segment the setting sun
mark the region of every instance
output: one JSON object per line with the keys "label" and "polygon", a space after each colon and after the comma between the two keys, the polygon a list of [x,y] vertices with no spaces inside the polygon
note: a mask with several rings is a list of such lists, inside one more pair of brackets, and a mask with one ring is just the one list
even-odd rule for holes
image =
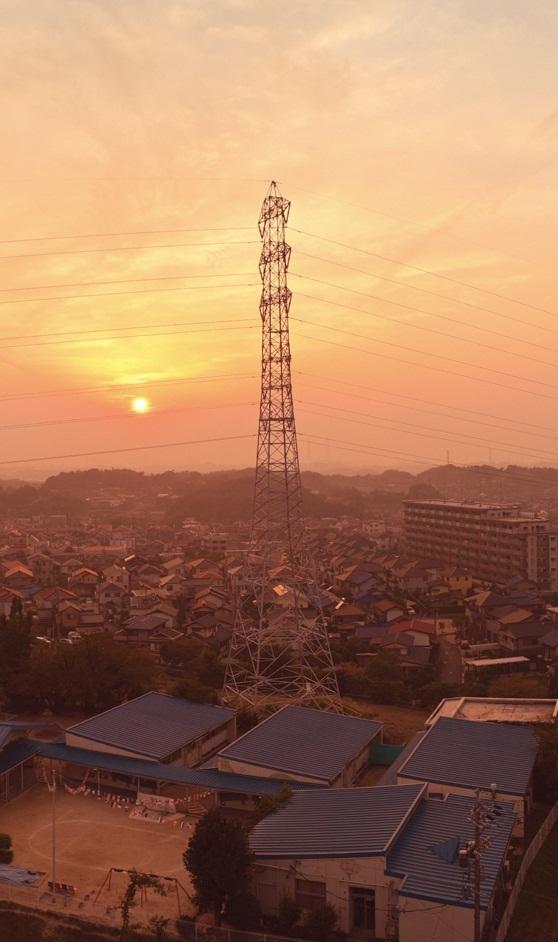
{"label": "setting sun", "polygon": [[139,397],[132,400],[131,406],[131,410],[139,414],[145,413],[151,410],[151,403],[149,399],[143,397]]}

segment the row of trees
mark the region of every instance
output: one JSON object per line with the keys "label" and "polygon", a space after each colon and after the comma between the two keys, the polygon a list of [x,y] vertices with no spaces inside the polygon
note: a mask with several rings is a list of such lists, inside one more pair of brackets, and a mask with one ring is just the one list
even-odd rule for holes
{"label": "row of trees", "polygon": [[504,697],[542,697],[558,695],[558,679],[539,675],[514,674],[488,679],[470,678],[461,686],[442,683],[437,678],[436,664],[429,664],[408,672],[401,665],[396,655],[390,652],[382,652],[372,658],[367,666],[357,664],[356,655],[360,650],[360,643],[350,639],[341,645],[334,646],[334,655],[339,665],[338,674],[340,689],[343,695],[366,699],[374,703],[401,705],[413,703],[431,710],[442,698],[461,695]]}
{"label": "row of trees", "polygon": [[163,684],[176,695],[199,702],[217,702],[223,679],[224,668],[218,645],[192,638],[162,645],[160,666],[148,653],[135,651],[125,644],[115,641],[110,634],[93,635],[75,644],[56,643],[48,646],[33,642],[33,624],[31,614],[24,611],[20,600],[15,600],[9,617],[0,617],[0,707],[19,709],[90,712],[103,710]]}

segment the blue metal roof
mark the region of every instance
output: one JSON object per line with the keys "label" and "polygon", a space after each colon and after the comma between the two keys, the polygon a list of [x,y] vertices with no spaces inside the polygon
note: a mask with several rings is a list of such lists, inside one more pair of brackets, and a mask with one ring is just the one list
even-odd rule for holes
{"label": "blue metal roof", "polygon": [[70,727],[69,733],[155,759],[161,760],[203,735],[219,727],[236,714],[234,710],[214,705],[195,703],[156,692],[151,692]]}
{"label": "blue metal roof", "polygon": [[[474,828],[468,817],[475,800],[465,796],[449,795],[446,800],[426,799],[419,806],[390,851],[387,860],[387,872],[389,876],[403,878],[398,895],[463,906],[472,907],[473,901],[464,897],[466,870],[458,864],[458,849],[474,838]],[[505,857],[515,818],[511,803],[502,803],[503,814],[496,819],[496,826],[489,831],[490,845],[483,852],[482,861],[481,906],[486,909],[493,892],[495,883]]]}
{"label": "blue metal roof", "polygon": [[401,767],[407,760],[426,733],[426,730],[420,730],[414,735],[404,748],[394,760],[376,784],[381,786],[390,785],[396,785],[398,773]]}
{"label": "blue metal roof", "polygon": [[398,777],[456,786],[488,789],[493,782],[497,784],[499,793],[524,796],[528,790],[537,751],[537,739],[530,729],[524,726],[441,717],[428,731],[415,750],[399,769]]}
{"label": "blue metal roof", "polygon": [[46,728],[49,724],[44,722],[37,722],[37,723],[21,721],[6,721],[0,723],[0,751],[13,735],[22,735],[31,730]]}
{"label": "blue metal roof", "polygon": [[295,782],[286,782],[276,779],[266,779],[210,770],[192,769],[129,758],[123,756],[70,747],[62,743],[40,743],[40,754],[48,758],[78,765],[145,779],[193,786],[250,795],[277,794],[285,784],[292,788],[315,790],[315,787]]}
{"label": "blue metal roof", "polygon": [[384,854],[398,830],[419,800],[425,789],[425,785],[400,785],[389,787],[322,789],[296,792],[287,806],[259,822],[251,833],[250,845],[257,858],[281,859],[365,857]]}
{"label": "blue metal roof", "polygon": [[0,754],[0,774],[3,774],[20,765],[27,759],[36,754],[39,748],[39,744],[30,740],[21,740],[9,744]]}
{"label": "blue metal roof", "polygon": [[220,751],[219,756],[287,773],[305,775],[328,783],[334,780],[351,760],[361,752],[382,729],[382,724],[368,719],[327,712],[300,706],[286,706],[253,728],[231,744]]}

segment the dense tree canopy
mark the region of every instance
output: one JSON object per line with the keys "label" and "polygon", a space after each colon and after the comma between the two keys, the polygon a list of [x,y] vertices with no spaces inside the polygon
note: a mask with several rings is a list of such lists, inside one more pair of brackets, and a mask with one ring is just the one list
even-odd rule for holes
{"label": "dense tree canopy", "polygon": [[200,912],[213,911],[216,925],[220,924],[225,907],[229,907],[240,897],[245,897],[248,889],[250,868],[253,861],[253,855],[249,849],[248,832],[240,821],[224,817],[218,809],[211,809],[204,817],[199,820],[188,847],[183,856],[185,867],[189,871],[195,891],[195,901]]}
{"label": "dense tree canopy", "polygon": [[31,707],[59,710],[94,712],[109,708],[125,700],[139,695],[156,685],[157,671],[152,659],[148,656],[131,651],[124,645],[115,641],[106,634],[84,639],[77,645],[55,644],[46,648],[33,648],[26,671],[11,688],[12,696],[15,701]]}

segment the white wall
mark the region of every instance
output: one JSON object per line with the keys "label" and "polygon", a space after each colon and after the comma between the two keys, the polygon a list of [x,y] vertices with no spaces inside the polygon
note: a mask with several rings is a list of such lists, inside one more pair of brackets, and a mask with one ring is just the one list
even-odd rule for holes
{"label": "white wall", "polygon": [[[409,898],[399,896],[399,942],[470,942],[474,941],[474,922],[473,909],[468,907],[454,906],[442,906],[432,901]],[[481,913],[481,928],[484,921],[484,913]]]}
{"label": "white wall", "polygon": [[301,879],[324,882],[326,886],[326,900],[337,909],[339,916],[339,928],[344,932],[350,932],[349,887],[369,888],[375,890],[376,920],[376,936],[382,939],[385,935],[385,927],[390,889],[397,882],[385,875],[386,857],[368,857],[362,858],[285,860],[268,860],[257,863],[254,881],[254,891],[260,902],[265,913],[273,914],[282,895],[286,893],[294,898],[296,880]]}

